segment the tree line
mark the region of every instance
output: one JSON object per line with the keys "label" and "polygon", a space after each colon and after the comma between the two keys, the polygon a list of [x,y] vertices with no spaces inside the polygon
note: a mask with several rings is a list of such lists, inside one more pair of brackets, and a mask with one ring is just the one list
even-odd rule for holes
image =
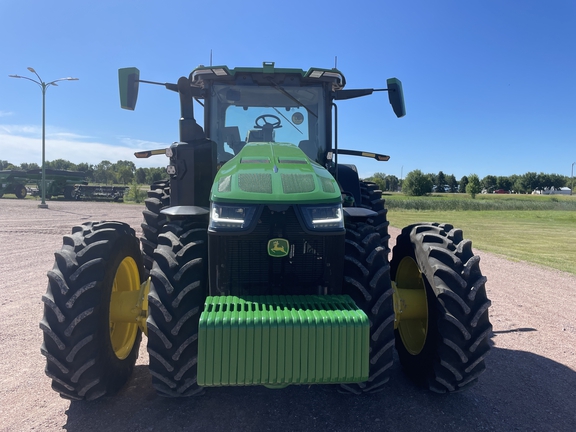
{"label": "tree line", "polygon": [[408,173],[405,179],[399,179],[395,176],[382,173],[376,173],[365,180],[374,182],[384,191],[401,191],[407,195],[420,196],[434,192],[467,193],[467,186],[472,181],[471,188],[479,193],[483,191],[490,193],[500,189],[514,193],[530,193],[535,190],[543,190],[547,188],[559,188],[571,185],[570,177],[557,174],[552,174],[529,172],[522,175],[500,176],[488,175],[481,179],[475,174],[463,176],[458,180],[451,174],[446,174],[441,171],[437,174],[430,173],[426,174],[419,170],[415,170]]}
{"label": "tree line", "polygon": [[[167,178],[166,168],[137,168],[133,162],[124,160],[120,160],[114,163],[105,160],[95,165],[84,163],[75,164],[69,161],[62,159],[57,160],[45,162],[45,167],[52,169],[76,171],[84,172],[89,183],[108,184],[129,184],[135,182],[139,184],[152,184],[153,182]],[[37,169],[42,168],[36,163],[24,163],[16,165],[4,160],[0,160],[0,170],[24,170]]]}
{"label": "tree line", "polygon": [[[488,193],[501,189],[517,193],[530,193],[535,190],[570,186],[570,177],[557,174],[552,174],[529,172],[522,175],[500,176],[488,175],[481,179],[475,174],[468,176],[462,176],[459,180],[453,175],[440,171],[436,174],[431,173],[425,174],[419,170],[415,170],[408,173],[405,179],[398,179],[396,176],[378,172],[365,180],[375,182],[382,191],[398,191],[402,190],[405,194],[417,196],[435,192],[467,193],[467,186],[472,178],[472,190],[479,188],[478,193],[484,190]],[[129,184],[135,182],[139,184],[151,184],[167,177],[166,168],[137,168],[132,161],[120,160],[114,163],[105,160],[95,165],[84,163],[75,164],[63,159],[45,162],[46,168],[84,172],[88,182],[103,184]],[[40,169],[39,165],[35,163],[24,163],[16,165],[4,160],[0,160],[0,170],[19,170]]]}

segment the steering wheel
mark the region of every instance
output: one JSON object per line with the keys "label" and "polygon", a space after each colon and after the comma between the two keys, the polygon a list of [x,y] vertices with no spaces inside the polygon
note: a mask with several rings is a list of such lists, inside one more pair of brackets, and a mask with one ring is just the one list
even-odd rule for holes
{"label": "steering wheel", "polygon": [[[255,123],[255,128],[263,129],[266,125],[274,129],[282,127],[280,118],[274,115],[269,114],[265,114],[256,118]],[[272,122],[268,121],[268,117],[269,118],[274,120],[274,122]],[[262,124],[259,123],[264,123]]]}

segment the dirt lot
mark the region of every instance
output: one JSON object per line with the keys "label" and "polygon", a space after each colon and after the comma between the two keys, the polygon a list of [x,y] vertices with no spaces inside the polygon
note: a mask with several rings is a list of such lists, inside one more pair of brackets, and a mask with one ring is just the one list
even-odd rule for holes
{"label": "dirt lot", "polygon": [[[293,386],[283,390],[271,390],[261,387],[208,389],[204,396],[185,400],[162,399],[155,395],[147,368],[148,358],[144,342],[132,380],[116,397],[90,403],[65,401],[50,389],[50,381],[44,374],[44,358],[40,354],[42,333],[38,326],[43,312],[41,297],[47,286],[46,272],[52,267],[54,251],[60,248],[63,235],[69,233],[72,226],[90,220],[123,220],[139,231],[142,206],[107,203],[49,202],[49,209],[38,209],[36,200],[0,199],[0,431],[115,431],[120,430],[149,431],[214,430],[218,431],[317,430],[346,431],[485,431],[574,431],[576,423],[576,276],[506,259],[480,252],[482,270],[488,278],[487,289],[492,302],[491,319],[494,327],[493,350],[487,360],[488,369],[475,387],[466,392],[447,396],[433,394],[415,387],[403,376],[397,362],[392,378],[385,391],[372,396],[354,397],[340,394],[331,386]],[[399,230],[392,229],[391,234],[395,237]]]}

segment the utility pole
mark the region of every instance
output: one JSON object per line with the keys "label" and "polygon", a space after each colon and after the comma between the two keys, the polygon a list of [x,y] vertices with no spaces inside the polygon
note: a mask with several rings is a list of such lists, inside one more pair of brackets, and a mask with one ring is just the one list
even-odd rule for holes
{"label": "utility pole", "polygon": [[570,190],[570,194],[571,196],[574,192],[574,164],[576,164],[576,162],[572,162],[572,172],[570,175],[570,181],[571,185]]}

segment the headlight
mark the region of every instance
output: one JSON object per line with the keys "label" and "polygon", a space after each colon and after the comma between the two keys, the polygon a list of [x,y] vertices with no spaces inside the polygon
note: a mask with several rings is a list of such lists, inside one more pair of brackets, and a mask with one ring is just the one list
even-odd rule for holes
{"label": "headlight", "polygon": [[209,229],[215,231],[242,231],[246,230],[250,227],[256,213],[258,207],[253,205],[242,205],[226,204],[212,203],[211,207]]}
{"label": "headlight", "polygon": [[304,220],[304,221],[308,229],[314,231],[331,231],[344,229],[344,224],[343,213],[341,204],[337,204],[335,205],[326,205],[304,206],[300,206]]}

